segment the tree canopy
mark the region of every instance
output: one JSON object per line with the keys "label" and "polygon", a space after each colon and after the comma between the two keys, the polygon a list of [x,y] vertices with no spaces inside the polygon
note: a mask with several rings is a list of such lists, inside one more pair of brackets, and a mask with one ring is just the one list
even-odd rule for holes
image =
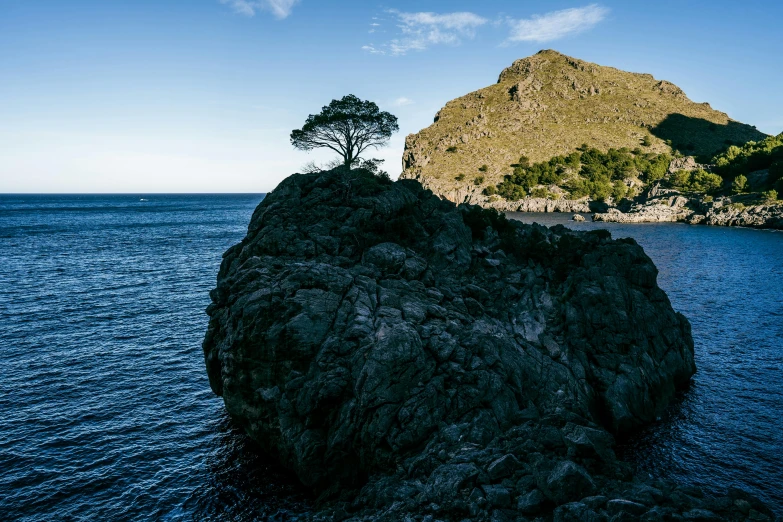
{"label": "tree canopy", "polygon": [[348,95],[339,100],[334,100],[328,105],[323,107],[319,114],[308,116],[303,128],[293,130],[290,137],[292,145],[296,148],[308,151],[317,148],[329,148],[342,156],[344,165],[348,167],[355,163],[363,152],[370,148],[377,148],[386,144],[394,132],[399,130],[396,117],[388,112],[382,112],[374,102],[362,100],[353,95]]}

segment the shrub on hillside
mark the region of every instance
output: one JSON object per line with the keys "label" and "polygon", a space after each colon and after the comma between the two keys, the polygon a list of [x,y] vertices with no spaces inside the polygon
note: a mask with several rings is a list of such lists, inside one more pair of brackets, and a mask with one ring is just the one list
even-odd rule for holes
{"label": "shrub on hillside", "polygon": [[732,187],[735,193],[741,193],[745,191],[747,187],[747,177],[741,174],[734,178],[732,183]]}
{"label": "shrub on hillside", "polygon": [[498,194],[509,200],[516,200],[524,197],[539,184],[560,186],[567,189],[571,198],[578,198],[589,195],[595,199],[604,199],[622,190],[615,187],[615,183],[638,177],[648,185],[664,177],[671,161],[671,156],[664,154],[645,154],[639,149],[632,151],[628,148],[609,149],[606,153],[585,144],[571,154],[554,157],[545,162],[530,164],[528,159],[523,156],[518,163],[512,165],[513,173],[509,175],[497,186]]}
{"label": "shrub on hillside", "polygon": [[531,192],[531,196],[535,198],[549,198],[551,195],[549,191],[546,188],[542,187],[536,187],[538,188],[534,188]]}
{"label": "shrub on hillside", "polygon": [[615,202],[619,202],[626,197],[628,193],[628,188],[623,181],[618,180],[614,182],[612,189],[612,197]]}
{"label": "shrub on hillside", "polygon": [[682,170],[677,172],[672,175],[669,181],[671,186],[676,189],[691,192],[703,193],[716,191],[721,187],[723,180],[719,175],[701,169],[693,171],[688,171]]}
{"label": "shrub on hillside", "polygon": [[716,166],[719,172],[725,176],[736,175],[769,168],[771,171],[774,164],[783,164],[783,133],[776,136],[770,136],[758,142],[750,141],[741,146],[731,145],[722,153],[714,157],[712,161]]}

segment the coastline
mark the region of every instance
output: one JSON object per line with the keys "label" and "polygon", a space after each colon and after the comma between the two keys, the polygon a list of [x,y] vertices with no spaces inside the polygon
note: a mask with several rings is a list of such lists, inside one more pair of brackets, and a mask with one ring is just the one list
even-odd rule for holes
{"label": "coastline", "polygon": [[[458,204],[466,203],[501,212],[544,213],[569,213],[590,215],[593,221],[635,224],[676,222],[692,224],[783,230],[783,201],[772,204],[762,203],[755,194],[741,194],[714,198],[701,194],[688,194],[677,190],[664,188],[657,183],[632,201],[623,201],[616,205],[611,202],[596,201],[586,197],[575,200],[538,198],[530,197],[514,201],[510,201],[494,196],[486,196],[477,190],[462,188],[446,191],[433,191],[437,196]],[[426,180],[417,179],[427,187]]]}

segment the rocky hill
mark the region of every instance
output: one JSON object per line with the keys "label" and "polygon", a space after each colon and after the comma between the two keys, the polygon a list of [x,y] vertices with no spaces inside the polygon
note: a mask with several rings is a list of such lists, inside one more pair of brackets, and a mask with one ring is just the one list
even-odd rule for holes
{"label": "rocky hill", "polygon": [[711,157],[733,143],[739,144],[766,137],[753,127],[731,120],[725,113],[714,110],[706,103],[693,103],[677,85],[646,74],[631,73],[574,59],[551,50],[546,50],[515,62],[501,73],[497,83],[449,102],[438,113],[432,126],[406,138],[402,178],[416,179],[434,192],[453,201],[484,203],[486,199],[478,197],[486,187],[494,187],[512,172],[512,166],[524,155],[532,163],[546,161],[555,156],[567,156],[584,144],[604,152],[610,149],[639,149],[648,155],[670,153],[676,150],[689,155]]}
{"label": "rocky hill", "polygon": [[210,383],[235,421],[268,452],[318,494],[316,520],[494,520],[747,520],[771,520],[771,513],[755,499],[737,490],[720,500],[668,481],[638,477],[615,457],[613,434],[622,434],[654,420],[696,371],[689,321],[675,311],[656,281],[657,269],[633,239],[613,240],[605,230],[585,233],[508,221],[498,212],[446,202],[409,179],[393,183],[367,172],[339,170],[287,177],[256,209],[243,242],[226,251],[208,310],[210,320],[203,346]]}

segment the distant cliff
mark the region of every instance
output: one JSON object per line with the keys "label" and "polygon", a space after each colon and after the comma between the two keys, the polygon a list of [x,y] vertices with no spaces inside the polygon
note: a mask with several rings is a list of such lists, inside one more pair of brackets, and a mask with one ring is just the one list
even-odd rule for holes
{"label": "distant cliff", "polygon": [[210,383],[232,416],[266,450],[319,494],[317,520],[481,520],[611,520],[726,519],[745,520],[746,506],[763,517],[770,512],[741,491],[719,501],[667,481],[638,478],[615,457],[613,436],[653,421],[696,371],[689,321],[674,311],[656,281],[657,269],[633,240],[612,240],[606,231],[582,233],[509,221],[495,211],[456,205],[433,196],[413,180],[390,182],[363,171],[333,171],[287,177],[256,209],[243,242],[226,251],[208,310],[210,321],[203,345]]}
{"label": "distant cliff", "polygon": [[[434,124],[406,138],[402,178],[416,179],[435,193],[456,202],[469,202],[509,210],[518,204],[498,197],[488,198],[481,193],[501,183],[523,156],[533,163],[547,161],[555,156],[571,154],[584,144],[603,152],[613,149],[638,150],[637,155],[670,154],[676,149],[684,154],[710,157],[733,143],[739,144],[766,137],[753,127],[731,120],[726,114],[712,109],[707,103],[693,103],[677,86],[649,75],[626,72],[586,62],[548,50],[515,62],[501,73],[497,83],[449,102],[437,113]],[[523,209],[543,209],[547,199],[527,197]],[[580,199],[569,194],[569,189],[553,186],[555,196],[562,199]],[[580,181],[584,174],[577,169],[562,176]],[[643,174],[630,172],[626,184],[631,187]]]}

